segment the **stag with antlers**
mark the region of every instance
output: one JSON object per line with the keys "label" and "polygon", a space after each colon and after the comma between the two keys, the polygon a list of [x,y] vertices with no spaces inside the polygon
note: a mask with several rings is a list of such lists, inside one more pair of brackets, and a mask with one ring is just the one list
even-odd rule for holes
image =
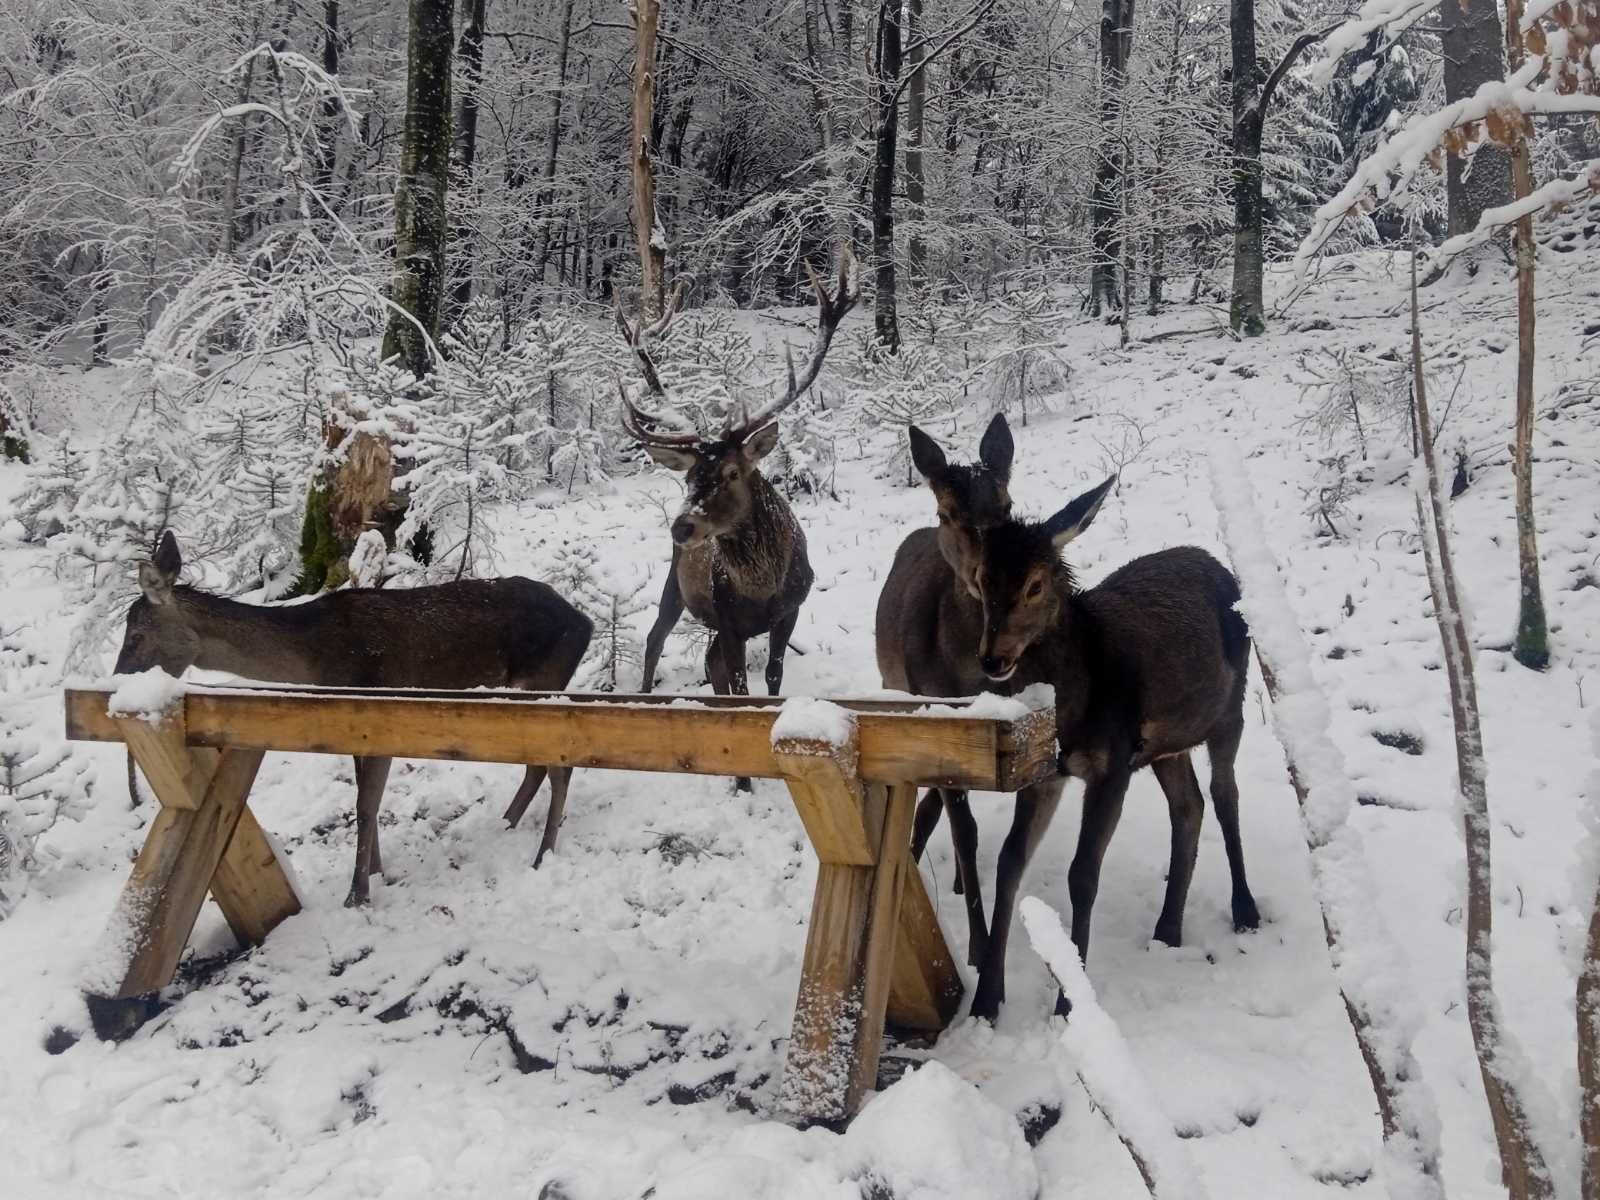
{"label": "stag with antlers", "polygon": [[[663,643],[685,608],[714,632],[706,657],[706,672],[716,693],[748,695],[745,644],[752,636],[769,635],[769,654],[765,675],[769,695],[779,693],[787,644],[814,579],[803,532],[789,505],[757,468],[779,437],[778,415],[794,403],[816,380],[838,325],[860,297],[852,287],[854,264],[847,251],[840,263],[837,287],[831,291],[806,267],[820,307],[812,350],[800,371],[789,355],[786,385],[779,396],[729,422],[718,435],[684,431],[672,418],[636,407],[621,385],[625,429],[657,463],[686,475],[686,497],[671,526],[672,559],[657,618],[647,640],[641,689],[651,692]],[[617,309],[617,321],[639,367],[647,389],[658,405],[671,405],[649,351],[649,341],[665,332],[682,298],[675,292],[658,321],[630,323]],[[741,779],[738,786],[748,791],[750,781]]]}

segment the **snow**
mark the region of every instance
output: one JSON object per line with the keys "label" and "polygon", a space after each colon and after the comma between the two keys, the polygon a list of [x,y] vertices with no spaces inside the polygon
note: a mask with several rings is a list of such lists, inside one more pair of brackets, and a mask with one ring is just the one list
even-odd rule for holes
{"label": "snow", "polygon": [[781,741],[797,740],[821,742],[836,747],[847,747],[856,737],[856,718],[852,712],[834,703],[809,697],[797,696],[785,700],[771,728],[771,740],[775,747]]}
{"label": "snow", "polygon": [[182,699],[186,691],[184,684],[158,667],[153,667],[143,672],[112,677],[115,686],[108,701],[107,710],[109,715],[138,717],[154,723]]}
{"label": "snow", "polygon": [[1038,711],[1054,707],[1054,687],[1050,684],[1032,684],[1012,697],[990,692],[981,693],[960,706],[930,704],[917,709],[920,715],[956,715],[973,718],[1001,721],[1019,721]]}
{"label": "snow", "polygon": [[1099,1004],[1076,949],[1053,908],[1031,895],[1022,901],[1019,910],[1031,944],[1048,966],[1073,1008],[1060,1040],[1071,1059],[1077,1075],[1096,1104],[1103,1107],[1112,1126],[1149,1171],[1155,1200],[1201,1200],[1206,1194],[1193,1163],[1150,1090],[1114,1021]]}
{"label": "snow", "polygon": [[[1122,1144],[1084,1092],[1050,1011],[1056,988],[1045,965],[1013,939],[1006,1004],[994,1029],[961,1017],[933,1045],[891,1044],[886,1055],[917,1070],[888,1084],[844,1134],[789,1126],[777,1103],[818,867],[782,782],[758,779],[747,797],[719,778],[576,771],[559,853],[532,872],[544,799],[509,833],[500,817],[522,773],[517,765],[395,761],[380,821],[385,877],[366,911],[342,908],[354,851],[352,763],[329,755],[267,755],[249,803],[294,870],[305,910],[244,954],[208,901],[168,1007],[129,1041],[112,1047],[90,1035],[80,992],[112,913],[154,809],[127,807],[121,746],[61,742],[60,687],[76,610],[48,551],[26,543],[0,545],[0,748],[67,745],[84,773],[62,790],[83,815],[41,827],[38,867],[0,934],[0,1117],[0,1194],[43,1200],[91,1195],[639,1197],[753,1195],[864,1200],[866,1171],[899,1178],[911,1194],[989,1196],[1034,1180],[1040,1200],[1140,1200],[1148,1195]],[[1086,319],[1057,331],[1074,387],[1017,424],[1016,504],[1042,512],[1104,477],[1095,439],[1114,441],[1123,414],[1143,423],[1153,449],[1123,472],[1122,503],[1072,547],[1085,587],[1136,555],[1180,543],[1212,549],[1249,582],[1269,551],[1288,612],[1281,627],[1252,611],[1265,653],[1276,630],[1300,638],[1308,700],[1284,718],[1333,749],[1313,814],[1331,839],[1313,856],[1254,670],[1238,767],[1245,857],[1265,921],[1257,934],[1234,934],[1220,832],[1207,816],[1180,950],[1149,943],[1171,851],[1168,806],[1149,771],[1134,777],[1101,882],[1088,977],[1145,1089],[1211,1196],[1378,1200],[1391,1193],[1370,1086],[1337,990],[1352,970],[1412,1024],[1410,1051],[1438,1112],[1441,1178],[1451,1200],[1502,1198],[1463,1002],[1462,861],[1448,702],[1405,474],[1388,468],[1404,432],[1381,426],[1339,541],[1322,536],[1303,512],[1323,448],[1303,428],[1296,359],[1333,341],[1403,351],[1404,260],[1378,252],[1338,259],[1261,340],[1193,333],[1119,347],[1117,330]],[[1427,297],[1432,353],[1464,382],[1446,432],[1473,455],[1473,486],[1452,504],[1459,567],[1469,581],[1495,834],[1496,984],[1515,1034],[1569,1129],[1577,1100],[1572,975],[1600,852],[1579,817],[1596,811],[1600,651],[1594,498],[1600,488],[1600,425],[1589,402],[1558,410],[1553,398],[1591,376],[1582,330],[1600,308],[1591,257],[1553,255],[1541,283],[1536,490],[1555,663],[1539,674],[1511,662],[1517,576],[1505,397],[1513,393],[1504,278],[1447,278]],[[870,618],[896,544],[934,512],[927,492],[874,477],[874,460],[842,459],[836,500],[797,500],[817,577],[786,664],[786,696],[881,697]],[[494,507],[502,572],[540,575],[561,537],[586,540],[604,562],[639,564],[652,605],[630,619],[641,642],[668,566],[659,502],[678,503],[677,482],[647,473],[544,507]],[[1389,933],[1398,964],[1330,962],[1317,892],[1330,884]],[[1228,554],[1207,483],[1214,460],[1249,472],[1263,557]],[[1026,876],[1025,891],[1066,912],[1079,788],[1071,784]],[[946,831],[938,831],[919,868],[959,961],[966,927]],[[704,645],[681,633],[668,640],[659,691],[704,694]],[[984,898],[1013,810],[1011,797],[974,793]],[[64,374],[84,395],[74,418],[92,436],[120,367]],[[796,309],[737,319],[776,346],[812,315]],[[1136,336],[1195,329],[1197,312],[1181,303],[1161,318],[1135,317]],[[22,484],[22,467],[0,463],[0,524]],[[1002,1124],[1060,1114],[1030,1148]],[[1286,271],[1269,268],[1269,311],[1296,291]],[[56,1028],[81,1038],[57,1055],[44,1048]],[[759,689],[765,644],[750,643],[750,677]],[[1374,739],[1406,732],[1416,754]],[[840,343],[871,321],[858,309]]]}

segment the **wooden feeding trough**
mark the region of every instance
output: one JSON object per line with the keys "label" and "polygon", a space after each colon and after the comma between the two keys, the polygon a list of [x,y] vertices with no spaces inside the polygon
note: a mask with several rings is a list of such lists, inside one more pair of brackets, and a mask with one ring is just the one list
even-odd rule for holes
{"label": "wooden feeding trough", "polygon": [[65,692],[66,734],[73,739],[126,742],[161,804],[115,911],[112,926],[126,959],[89,1000],[99,1030],[109,1035],[135,1027],[173,976],[208,890],[241,943],[254,944],[301,907],[275,849],[246,802],[264,751],[311,752],[778,778],[785,780],[820,862],[782,1091],[785,1106],[806,1120],[838,1120],[852,1114],[875,1079],[885,1017],[897,1026],[937,1032],[955,1015],[963,990],[934,909],[907,851],[918,786],[1014,791],[1054,772],[1054,720],[1049,708],[1005,713],[964,701],[836,700],[835,735],[818,737],[803,722],[779,721],[782,699],[735,697],[213,687],[189,689],[156,715],[110,715],[108,689]]}

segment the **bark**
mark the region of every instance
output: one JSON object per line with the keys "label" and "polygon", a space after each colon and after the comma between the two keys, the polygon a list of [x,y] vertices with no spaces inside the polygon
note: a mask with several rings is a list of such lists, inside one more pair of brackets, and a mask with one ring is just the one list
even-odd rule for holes
{"label": "bark", "polygon": [[[1522,666],[1541,671],[1549,664],[1548,630],[1542,596],[1533,501],[1533,390],[1536,343],[1535,330],[1535,246],[1531,213],[1516,221],[1514,236],[1518,302],[1518,363],[1513,464],[1516,487],[1515,509],[1518,540],[1519,576],[1518,627],[1513,656]],[[1527,133],[1518,133],[1510,150],[1512,190],[1518,201],[1535,191]],[[1505,27],[1507,60],[1515,69],[1522,64],[1523,47],[1519,31],[1523,0],[1507,0],[1507,18]]]}
{"label": "bark", "polygon": [[1552,1178],[1530,1128],[1527,1113],[1505,1059],[1499,1007],[1493,984],[1492,926],[1494,902],[1491,871],[1492,829],[1487,800],[1486,770],[1472,650],[1459,593],[1425,387],[1416,274],[1415,249],[1411,265],[1412,383],[1415,421],[1425,469],[1432,529],[1420,492],[1415,500],[1449,686],[1464,823],[1467,875],[1465,980],[1468,1018],[1501,1162],[1503,1183],[1513,1200],[1544,1200],[1555,1195]]}
{"label": "bark", "polygon": [[[905,154],[906,196],[912,220],[919,223],[924,216],[925,188],[923,153],[925,117],[926,75],[923,65],[926,47],[917,43],[921,35],[923,0],[906,0],[906,35],[913,46],[907,57],[911,76],[907,91],[907,142]],[[908,264],[913,287],[921,287],[926,281],[926,247],[921,237],[914,232],[908,244]]]}
{"label": "bark", "polygon": [[[1446,103],[1452,103],[1473,95],[1483,83],[1504,79],[1503,30],[1496,0],[1447,0],[1438,7],[1442,28],[1443,69]],[[1511,202],[1512,186],[1507,151],[1486,142],[1472,155],[1470,175],[1462,157],[1454,153],[1448,154],[1446,178],[1449,235],[1453,236],[1475,229],[1483,210]]]}
{"label": "bark", "polygon": [[542,232],[534,276],[536,285],[542,287],[549,261],[552,242],[553,222],[550,210],[554,201],[554,184],[558,163],[562,129],[562,114],[568,67],[571,30],[574,0],[563,0],[561,25],[557,46],[557,69],[550,121],[546,142],[542,178],[544,182],[539,195],[538,210],[541,215]]}
{"label": "bark", "polygon": [[1120,182],[1124,166],[1124,148],[1113,132],[1120,129],[1124,89],[1130,54],[1134,17],[1134,0],[1102,0],[1099,40],[1100,72],[1099,96],[1101,133],[1090,203],[1093,255],[1088,304],[1090,314],[1099,315],[1104,308],[1117,309],[1121,304],[1117,280],[1122,251],[1118,217]]}
{"label": "bark", "polygon": [[1262,147],[1265,118],[1278,85],[1298,58],[1311,46],[1325,38],[1336,26],[1300,36],[1259,87],[1254,0],[1231,0],[1233,131],[1232,135],[1234,206],[1235,213],[1233,279],[1230,303],[1230,328],[1244,336],[1258,336],[1266,332],[1263,290],[1264,252],[1264,219]]}
{"label": "bark", "polygon": [[[331,202],[337,155],[336,150],[342,105],[336,97],[324,98],[315,178],[317,189],[326,202]],[[323,19],[322,67],[331,77],[337,77],[340,69],[339,32],[339,0],[323,0]]]}
{"label": "bark", "polygon": [[890,355],[898,352],[900,341],[897,314],[896,269],[894,250],[893,190],[897,158],[898,118],[897,90],[902,62],[901,0],[880,0],[874,69],[875,89],[875,149],[872,187],[873,253],[875,268],[874,328],[877,341]]}
{"label": "bark", "polygon": [[[455,186],[462,191],[470,188],[475,166],[487,0],[467,0],[467,14],[460,36],[458,50],[462,68],[463,92],[460,100],[456,134]],[[471,301],[473,283],[472,227],[463,223],[453,230],[456,265],[451,307],[458,312]]]}
{"label": "bark", "polygon": [[657,222],[654,175],[651,155],[659,0],[635,0],[635,56],[632,81],[632,127],[631,162],[633,186],[633,219],[641,266],[640,301],[643,320],[654,320],[664,309],[665,235]]}
{"label": "bark", "polygon": [[1159,214],[1165,212],[1167,199],[1172,190],[1166,178],[1166,164],[1172,141],[1172,119],[1169,115],[1182,63],[1182,37],[1188,14],[1186,4],[1179,2],[1173,4],[1173,21],[1168,55],[1167,72],[1163,88],[1163,107],[1158,116],[1158,126],[1154,139],[1152,177],[1152,205],[1158,215],[1151,239],[1151,268],[1148,289],[1148,313],[1156,316],[1163,301],[1165,278],[1166,245],[1165,226]]}
{"label": "bark", "polygon": [[446,272],[446,250],[449,234],[446,205],[452,136],[451,71],[454,0],[411,0],[408,57],[407,102],[399,176],[395,198],[395,265],[391,299],[406,315],[391,313],[384,338],[383,357],[399,356],[406,367],[421,377],[430,367],[429,341],[438,335],[443,306]]}
{"label": "bark", "polygon": [[1600,1200],[1600,882],[1597,887],[1589,923],[1585,959],[1578,981],[1576,996],[1578,1067],[1580,1087],[1580,1126],[1582,1157],[1581,1200]]}

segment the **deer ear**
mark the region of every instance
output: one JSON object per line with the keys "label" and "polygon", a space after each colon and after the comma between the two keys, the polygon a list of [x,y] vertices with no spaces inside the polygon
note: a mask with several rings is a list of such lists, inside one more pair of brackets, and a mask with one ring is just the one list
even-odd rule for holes
{"label": "deer ear", "polygon": [[920,474],[926,479],[946,467],[947,463],[944,451],[934,440],[916,426],[907,427],[913,465]]}
{"label": "deer ear", "polygon": [[1009,480],[1014,451],[1014,445],[1007,421],[1002,413],[996,413],[987,427],[979,446],[979,460],[986,468],[1004,482]]}
{"label": "deer ear", "polygon": [[138,578],[141,591],[151,604],[164,605],[172,603],[174,585],[182,564],[181,555],[175,536],[169,530],[164,532],[156,553],[151,561],[140,563],[138,570]]}
{"label": "deer ear", "polygon": [[1045,522],[1044,528],[1058,551],[1085,530],[1097,514],[1106,496],[1117,480],[1115,474],[1093,489],[1079,496]]}
{"label": "deer ear", "polygon": [[747,462],[754,463],[767,456],[776,446],[780,432],[779,422],[773,420],[746,438],[742,447],[742,453]]}
{"label": "deer ear", "polygon": [[672,447],[645,445],[646,451],[655,463],[675,471],[686,472],[695,464],[696,456],[692,451]]}

